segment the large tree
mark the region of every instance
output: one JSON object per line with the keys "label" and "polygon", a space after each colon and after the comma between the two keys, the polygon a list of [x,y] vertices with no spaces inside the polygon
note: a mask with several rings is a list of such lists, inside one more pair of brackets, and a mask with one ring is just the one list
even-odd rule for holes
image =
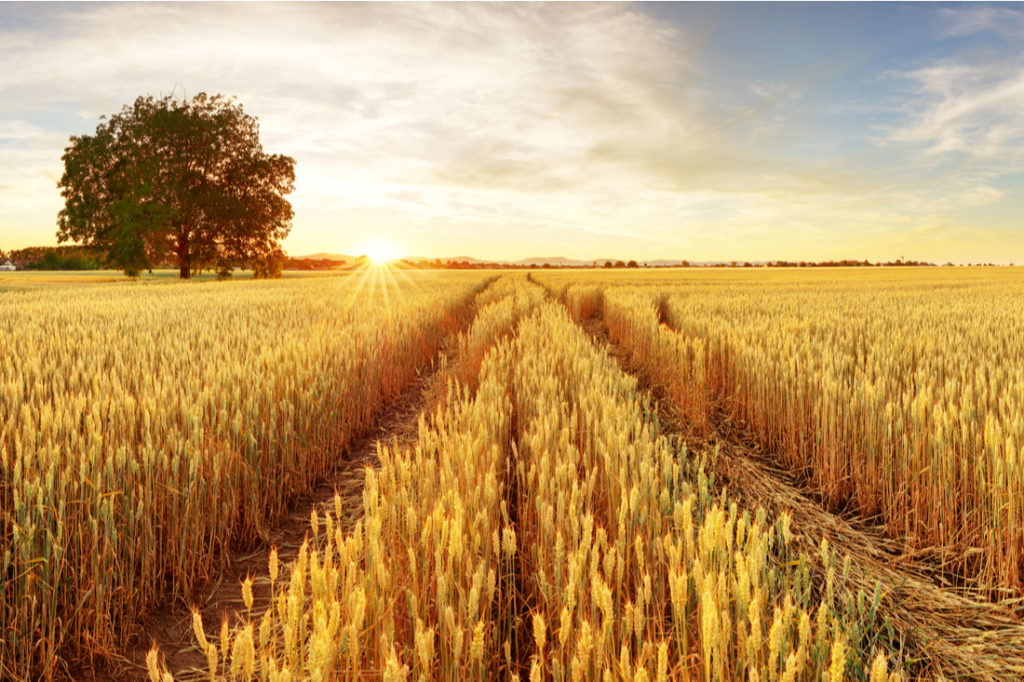
{"label": "large tree", "polygon": [[273,262],[282,257],[279,243],[290,231],[293,210],[284,196],[294,190],[294,160],[287,156],[265,153],[259,140],[259,123],[233,98],[202,93],[191,99],[142,97],[98,125],[94,135],[73,136],[63,155],[64,173],[58,185],[66,204],[58,217],[58,240],[79,242],[104,249],[109,261],[133,276],[162,262],[175,262],[182,278],[189,278],[194,269],[213,268],[226,275],[236,266],[252,266],[257,275],[274,273]]}

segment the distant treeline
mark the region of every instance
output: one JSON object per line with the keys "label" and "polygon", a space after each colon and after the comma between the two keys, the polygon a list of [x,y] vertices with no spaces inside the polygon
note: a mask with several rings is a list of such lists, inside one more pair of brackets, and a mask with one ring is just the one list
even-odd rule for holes
{"label": "distant treeline", "polygon": [[[78,245],[64,245],[60,246],[35,246],[7,251],[0,250],[0,263],[9,261],[19,269],[32,270],[90,270],[103,269],[105,262],[105,254],[104,250]],[[347,266],[346,262],[332,259],[310,259],[286,258],[283,265],[285,270],[328,270]],[[172,267],[172,263],[162,263],[157,267]]]}
{"label": "distant treeline", "polygon": [[284,270],[299,270],[304,271],[327,270],[346,267],[347,263],[343,260],[327,259],[293,258],[285,258],[283,266]]}
{"label": "distant treeline", "polygon": [[[601,264],[572,265],[547,263],[517,264],[475,261],[435,259],[418,261],[401,260],[400,265],[413,268],[440,269],[564,269],[600,267],[607,268],[641,268],[694,267],[717,268],[740,267],[746,268],[761,267],[811,268],[816,267],[902,267],[911,266],[934,267],[935,263],[903,259],[873,263],[867,260],[791,261],[774,261],[757,263],[736,261],[712,263],[694,263],[684,260],[678,265],[647,265],[634,260],[605,261]],[[35,246],[5,252],[0,249],[0,263],[9,260],[19,269],[38,270],[92,270],[105,268],[105,254],[103,250],[79,245]],[[364,265],[366,260],[364,255],[351,263],[343,260],[286,257],[283,262],[283,270],[314,271],[350,269]],[[997,267],[992,263],[968,263],[972,266]],[[164,263],[156,267],[173,267],[172,263]],[[950,261],[945,266],[955,266]]]}
{"label": "distant treeline", "polygon": [[[860,261],[845,259],[837,261],[823,261],[817,262],[801,261],[797,262],[779,261],[768,263],[766,267],[887,267],[920,266],[935,266],[934,263],[912,260],[897,259],[896,261],[892,261],[873,263],[867,260]],[[751,263],[745,263],[744,267],[751,267]]]}
{"label": "distant treeline", "polygon": [[712,263],[694,263],[684,260],[677,264],[663,264],[649,265],[633,260],[604,261],[602,265],[598,263],[577,265],[545,263],[541,264],[516,264],[488,262],[474,262],[436,259],[420,261],[402,261],[403,265],[416,268],[453,269],[579,269],[600,267],[605,268],[688,268],[692,267],[715,268],[741,267],[745,268],[764,267],[891,267],[918,266],[935,267],[935,263],[912,260],[901,260],[873,263],[867,260],[809,261],[777,261],[757,263],[736,261]]}
{"label": "distant treeline", "polygon": [[103,268],[104,258],[104,251],[92,248],[78,245],[66,245],[62,246],[35,246],[12,250],[5,253],[0,250],[0,262],[9,260],[13,264],[20,269],[39,270],[94,270]]}
{"label": "distant treeline", "polygon": [[[438,259],[416,261],[402,260],[401,264],[407,267],[433,269],[468,269],[472,270],[485,269],[577,269],[601,267],[598,263],[577,265],[544,263],[543,264],[503,263],[479,261],[462,261]],[[607,261],[603,267],[648,267],[639,265],[636,261],[618,261],[614,263]],[[650,266],[654,267],[667,267],[665,266]]]}
{"label": "distant treeline", "polygon": [[474,262],[436,259],[430,260],[411,261],[402,259],[399,264],[406,267],[430,269],[510,269],[523,266],[513,266],[500,263],[486,262]]}

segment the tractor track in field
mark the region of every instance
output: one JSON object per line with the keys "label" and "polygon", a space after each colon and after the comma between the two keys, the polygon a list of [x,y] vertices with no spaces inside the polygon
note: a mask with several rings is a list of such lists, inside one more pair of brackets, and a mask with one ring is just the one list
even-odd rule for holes
{"label": "tractor track in field", "polygon": [[[353,442],[336,460],[334,469],[310,491],[296,498],[281,516],[254,545],[230,557],[228,564],[199,594],[196,605],[201,614],[205,631],[211,642],[218,645],[221,623],[226,619],[230,628],[245,622],[247,614],[241,591],[243,581],[251,576],[253,597],[252,618],[258,618],[270,607],[272,599],[268,560],[270,551],[276,548],[280,567],[276,585],[287,585],[293,565],[311,530],[311,514],[315,511],[321,519],[326,511],[335,516],[335,494],[341,498],[342,517],[336,518],[342,531],[349,531],[362,516],[362,494],[367,467],[378,467],[378,446],[402,447],[417,439],[420,415],[440,404],[445,399],[451,364],[457,352],[459,335],[471,326],[477,312],[475,301],[495,280],[491,279],[473,297],[472,312],[460,326],[445,337],[431,361],[381,412],[371,430]],[[154,645],[159,647],[160,661],[178,682],[209,679],[206,656],[198,647],[192,628],[192,612],[179,602],[155,611],[141,625],[139,638],[124,651],[92,669],[73,670],[70,679],[106,682],[125,680],[149,680],[146,657]],[[224,652],[219,652],[220,662],[224,663]]]}
{"label": "tractor track in field", "polygon": [[841,515],[824,507],[814,492],[801,485],[792,473],[775,464],[771,455],[758,448],[744,426],[719,415],[712,417],[712,436],[697,442],[688,437],[690,431],[658,386],[652,384],[632,362],[627,351],[609,339],[602,306],[594,316],[579,323],[591,339],[607,350],[625,372],[637,378],[640,389],[651,396],[662,432],[700,449],[719,450],[713,464],[716,481],[728,489],[731,499],[751,510],[762,505],[775,515],[789,512],[794,545],[805,557],[820,586],[825,572],[819,548],[824,537],[840,557],[851,557],[849,585],[870,595],[880,582],[883,592],[880,608],[906,643],[903,653],[916,676],[931,679],[1024,680],[1024,623],[1021,599],[997,603],[973,598],[968,591],[951,587],[939,565],[907,555],[902,544],[871,527],[865,519]]}

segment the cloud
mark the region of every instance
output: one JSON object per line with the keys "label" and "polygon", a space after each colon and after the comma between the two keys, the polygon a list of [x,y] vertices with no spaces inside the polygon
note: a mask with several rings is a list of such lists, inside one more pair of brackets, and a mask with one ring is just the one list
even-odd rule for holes
{"label": "cloud", "polygon": [[[1024,38],[1024,10],[999,5],[982,5],[939,10],[939,17],[943,35],[955,45],[963,45],[962,49],[950,48],[945,55],[917,68],[891,71],[888,76],[909,86],[902,125],[890,128],[887,141],[912,146],[939,161],[953,157],[966,159],[972,163],[1004,163],[1016,165],[1024,160],[1024,121],[1018,114],[1024,98],[1024,54],[1020,49],[1020,40]],[[968,38],[983,39],[982,43],[962,42]]]}
{"label": "cloud", "polygon": [[944,32],[947,36],[960,37],[985,32],[992,31],[1008,36],[1017,36],[1024,35],[1024,12],[1010,7],[995,5],[982,5],[973,7],[940,10],[940,18]]}
{"label": "cloud", "polygon": [[[710,155],[711,139],[697,143],[687,137],[702,127],[687,99],[696,57],[684,33],[626,5],[419,5],[328,4],[324,5],[117,5],[50,7],[34,25],[0,33],[0,115],[23,117],[42,111],[74,111],[77,115],[63,117],[64,139],[51,140],[49,170],[57,169],[67,134],[89,132],[96,112],[111,113],[141,93],[217,91],[238,95],[248,110],[260,116],[263,141],[267,149],[292,154],[297,160],[296,226],[302,224],[304,208],[326,209],[332,202],[398,209],[379,193],[401,187],[432,196],[429,201],[404,205],[405,211],[498,219],[485,205],[501,205],[517,220],[591,225],[614,212],[601,207],[608,196],[640,197],[663,180],[661,171],[639,168],[628,157],[686,140],[676,151],[697,178],[700,166],[720,167],[723,156]],[[554,215],[550,205],[565,206],[566,215]],[[622,153],[599,154],[614,144]]]}
{"label": "cloud", "polygon": [[[1007,193],[988,171],[941,178],[905,153],[969,155],[994,165],[1019,148],[1023,125],[1012,116],[1022,88],[1020,68],[949,60],[902,72],[889,83],[910,84],[899,123],[891,124],[883,150],[861,141],[874,155],[859,161],[831,155],[842,139],[827,125],[807,127],[808,91],[836,76],[832,68],[761,75],[756,68],[723,80],[714,53],[707,53],[708,29],[698,21],[668,22],[634,4],[116,3],[0,7],[0,243],[24,240],[25,225],[36,225],[32,242],[50,242],[59,201],[55,185],[68,135],[90,133],[100,115],[113,113],[140,94],[219,92],[234,95],[260,120],[264,147],[297,159],[296,221],[286,247],[295,252],[343,251],[373,231],[412,241],[409,248],[427,255],[471,251],[480,256],[534,255],[538,238],[547,248],[586,257],[622,251],[640,257],[696,245],[764,249],[786,239],[831,244],[842,229],[872,230],[880,222],[910,229],[937,222],[922,215],[949,207],[997,202]],[[972,15],[973,27],[1006,20]],[[819,149],[814,158],[793,150]]]}
{"label": "cloud", "polygon": [[47,132],[40,127],[27,121],[19,120],[12,120],[10,121],[0,121],[0,144],[15,141],[20,142],[36,140],[45,135]]}
{"label": "cloud", "polygon": [[893,131],[889,137],[889,141],[916,145],[934,157],[957,153],[976,159],[1016,161],[1024,160],[1024,120],[1018,114],[1024,98],[1024,63],[990,62],[976,65],[954,62],[945,62],[931,66],[901,73],[896,76],[915,83],[916,101],[912,102],[907,124]]}

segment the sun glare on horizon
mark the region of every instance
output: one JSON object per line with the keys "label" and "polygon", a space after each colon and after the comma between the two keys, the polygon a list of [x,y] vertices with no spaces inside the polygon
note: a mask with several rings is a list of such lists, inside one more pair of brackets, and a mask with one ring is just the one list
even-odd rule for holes
{"label": "sun glare on horizon", "polygon": [[359,252],[368,256],[372,263],[376,265],[386,264],[402,257],[402,253],[396,244],[387,240],[375,239],[364,244]]}

